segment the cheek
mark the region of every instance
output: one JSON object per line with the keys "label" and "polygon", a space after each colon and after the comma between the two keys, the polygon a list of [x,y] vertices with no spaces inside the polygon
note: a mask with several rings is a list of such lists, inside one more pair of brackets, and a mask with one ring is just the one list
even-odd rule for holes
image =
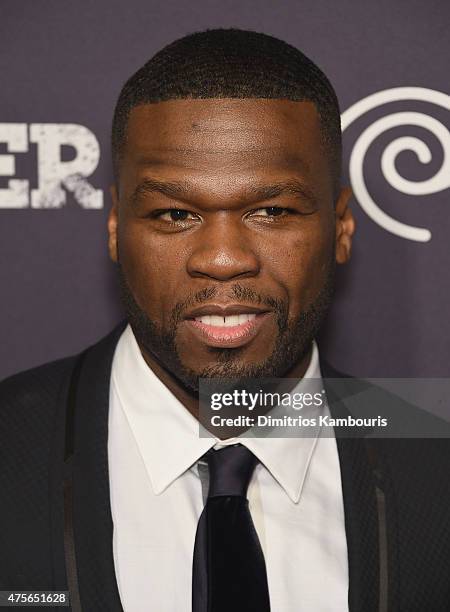
{"label": "cheek", "polygon": [[271,252],[266,254],[267,267],[269,273],[283,288],[288,297],[291,311],[296,312],[312,302],[322,288],[328,273],[329,267],[333,257],[333,251],[332,242],[328,232],[323,230],[297,233],[282,241],[282,244],[272,245]]}
{"label": "cheek", "polygon": [[183,267],[183,252],[179,249],[169,249],[158,236],[151,235],[138,225],[131,224],[119,234],[119,244],[120,262],[129,285],[139,305],[154,318],[159,319],[164,316],[164,312],[170,312],[176,302],[179,293]]}

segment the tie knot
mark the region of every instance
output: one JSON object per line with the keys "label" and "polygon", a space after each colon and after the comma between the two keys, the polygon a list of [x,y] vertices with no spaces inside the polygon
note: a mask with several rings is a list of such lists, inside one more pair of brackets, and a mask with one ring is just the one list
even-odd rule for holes
{"label": "tie knot", "polygon": [[239,496],[246,497],[248,486],[255,467],[258,461],[254,454],[244,446],[238,445],[229,446],[219,450],[212,449],[205,455],[205,459],[209,467],[209,488],[208,497],[225,496]]}

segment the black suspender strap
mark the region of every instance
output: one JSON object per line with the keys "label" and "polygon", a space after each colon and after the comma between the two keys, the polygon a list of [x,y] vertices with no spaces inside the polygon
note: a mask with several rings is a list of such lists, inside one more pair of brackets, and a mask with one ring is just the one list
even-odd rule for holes
{"label": "black suspender strap", "polygon": [[73,370],[69,386],[66,408],[65,431],[64,472],[63,494],[64,498],[64,546],[67,582],[70,597],[71,609],[74,612],[82,612],[78,581],[73,522],[73,456],[75,448],[75,414],[77,387],[86,350],[78,357]]}

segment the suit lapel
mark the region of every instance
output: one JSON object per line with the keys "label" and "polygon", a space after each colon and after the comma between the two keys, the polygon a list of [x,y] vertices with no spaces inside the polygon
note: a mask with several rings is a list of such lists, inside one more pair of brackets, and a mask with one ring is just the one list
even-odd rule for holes
{"label": "suit lapel", "polygon": [[110,503],[110,497],[108,463],[108,425],[110,374],[115,347],[126,323],[121,323],[112,333],[87,351],[80,370],[76,393],[74,416],[73,494],[73,529],[79,590],[82,609],[93,611],[121,612],[122,610],[115,574],[112,544],[113,540],[113,526]]}
{"label": "suit lapel", "polygon": [[[336,429],[336,437],[341,473],[348,555],[349,577],[349,612],[374,612],[379,610],[379,562],[378,511],[375,481],[364,438],[351,436],[351,432],[347,432],[345,437],[341,437]],[[330,406],[331,417],[336,418],[348,416],[349,412],[345,405],[345,401],[340,386],[339,393],[328,378],[342,378],[342,376],[325,363],[321,362],[321,369]]]}
{"label": "suit lapel", "polygon": [[[113,551],[113,526],[110,502],[108,459],[108,425],[110,374],[115,347],[127,323],[123,322],[105,338],[86,352],[79,374],[74,401],[73,438],[74,454],[68,466],[73,475],[73,529],[78,585],[82,609],[94,612],[123,612],[115,574]],[[379,609],[379,551],[377,499],[373,471],[368,457],[364,439],[336,436],[340,466],[344,504],[349,570],[349,612],[374,612]],[[326,379],[342,376],[322,361],[321,369],[325,382],[332,417],[341,417],[349,414],[342,393],[337,393]],[[58,562],[62,558],[58,550]]]}

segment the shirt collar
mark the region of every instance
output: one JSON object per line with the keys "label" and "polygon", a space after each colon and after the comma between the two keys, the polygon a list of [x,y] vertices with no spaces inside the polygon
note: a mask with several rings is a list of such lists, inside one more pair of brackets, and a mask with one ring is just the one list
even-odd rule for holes
{"label": "shirt collar", "polygon": [[[160,494],[212,447],[218,448],[239,442],[251,450],[277,481],[294,503],[298,502],[311,458],[315,448],[319,431],[311,432],[309,437],[301,438],[271,437],[267,438],[247,437],[231,438],[227,440],[219,440],[214,437],[200,437],[198,422],[153,372],[144,360],[132,330],[128,324],[119,340],[114,356],[111,379],[113,388],[118,397],[136,442],[151,482],[155,494]],[[304,378],[321,378],[318,349],[314,341],[311,359]]]}
{"label": "shirt collar", "polygon": [[[308,436],[300,437],[287,437],[284,428],[275,428],[271,435],[267,437],[250,436],[246,433],[239,437],[218,441],[214,447],[218,449],[230,444],[240,443],[249,449],[267,469],[294,503],[298,503],[320,432],[320,427],[308,428]],[[303,377],[291,392],[300,393],[307,379],[315,379],[314,383],[320,390],[322,386],[322,379],[319,360],[319,354],[317,344],[313,341],[311,357],[308,367]]]}

